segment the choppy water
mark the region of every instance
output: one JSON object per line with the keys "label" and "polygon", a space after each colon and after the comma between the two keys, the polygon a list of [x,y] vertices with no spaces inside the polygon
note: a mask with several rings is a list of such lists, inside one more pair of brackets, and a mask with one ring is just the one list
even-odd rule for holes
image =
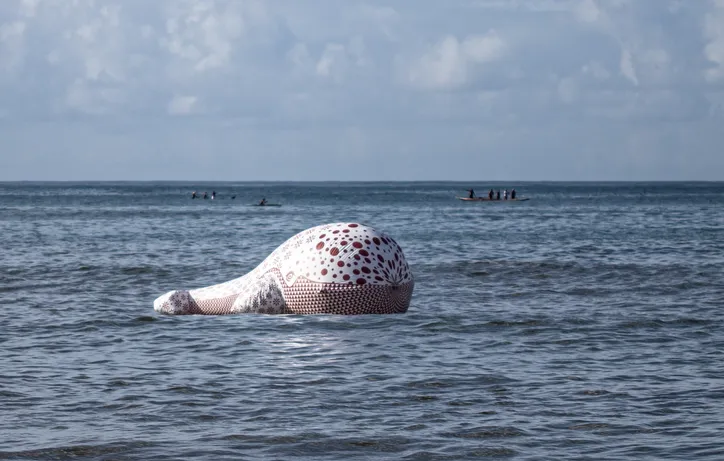
{"label": "choppy water", "polygon": [[[516,184],[518,192],[532,200],[519,203],[465,203],[455,200],[470,184],[437,183],[307,184],[0,184],[0,459],[283,459],[467,459],[471,458],[548,459],[724,459],[724,321],[724,184]],[[288,237],[315,224],[346,220],[363,222],[390,233],[403,248],[417,280],[411,307],[406,315],[345,317],[303,316],[164,317],[152,312],[152,299],[170,289],[201,287],[234,278],[248,271]],[[189,200],[191,190],[217,192],[218,200]],[[247,207],[264,195],[282,208]],[[473,184],[481,194],[490,184]]]}

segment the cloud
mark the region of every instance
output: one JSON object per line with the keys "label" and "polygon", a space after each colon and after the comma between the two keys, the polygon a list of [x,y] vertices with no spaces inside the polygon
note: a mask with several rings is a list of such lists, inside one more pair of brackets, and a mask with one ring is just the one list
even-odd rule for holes
{"label": "cloud", "polygon": [[26,24],[21,20],[17,20],[10,23],[0,25],[0,49],[3,50],[3,57],[0,61],[0,68],[6,72],[9,73],[21,66],[24,58],[24,43]]}
{"label": "cloud", "polygon": [[623,75],[635,85],[638,86],[639,82],[633,65],[631,52],[627,49],[623,49],[621,53],[620,71]]}
{"label": "cloud", "polygon": [[168,113],[171,115],[187,115],[192,113],[197,101],[197,97],[193,96],[183,96],[175,95],[171,100],[168,105]]}
{"label": "cloud", "polygon": [[724,1],[720,0],[712,0],[713,7],[712,10],[706,14],[705,19],[704,35],[708,41],[704,49],[704,54],[712,66],[705,70],[705,78],[710,82],[717,82],[724,79]]}
{"label": "cloud", "polygon": [[[144,174],[168,179],[205,175],[210,178],[232,174],[220,164],[239,162],[238,145],[244,145],[244,174],[250,177],[318,179],[382,177],[378,164],[391,164],[410,177],[461,177],[471,174],[591,177],[599,174],[646,175],[645,165],[625,159],[637,149],[661,151],[636,157],[671,167],[671,174],[713,175],[721,163],[715,146],[723,140],[714,126],[724,118],[722,87],[724,76],[724,0],[688,1],[662,0],[405,0],[390,4],[377,0],[349,3],[327,0],[265,2],[261,0],[9,0],[0,2],[0,131],[0,179],[32,179],[40,170],[59,180],[85,170],[91,180],[107,171],[133,176],[144,165]],[[82,134],[89,151],[109,153],[92,157],[99,165],[90,165],[77,144]],[[677,148],[695,156],[685,170],[675,162]],[[129,164],[128,169],[101,167],[109,161]],[[366,167],[352,171],[344,167],[346,159]],[[315,170],[307,164],[333,165],[335,169]],[[500,153],[481,161],[481,152]]]}
{"label": "cloud", "polygon": [[408,73],[408,81],[412,86],[425,89],[447,89],[459,87],[467,83],[473,76],[477,65],[493,61],[503,56],[505,49],[504,42],[495,30],[490,30],[484,35],[471,35],[460,41],[454,36],[450,35],[442,39],[410,66]]}

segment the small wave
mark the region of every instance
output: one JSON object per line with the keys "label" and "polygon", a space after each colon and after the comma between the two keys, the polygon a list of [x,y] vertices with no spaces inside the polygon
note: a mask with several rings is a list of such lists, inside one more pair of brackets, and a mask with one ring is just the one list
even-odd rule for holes
{"label": "small wave", "polygon": [[131,275],[146,274],[154,272],[154,268],[149,266],[139,266],[137,267],[129,267],[121,269],[121,273]]}
{"label": "small wave", "polygon": [[525,431],[514,427],[506,426],[490,426],[486,427],[480,427],[458,432],[444,434],[449,437],[468,439],[506,438],[518,437],[526,435]]}
{"label": "small wave", "polygon": [[101,457],[127,452],[139,448],[151,446],[152,444],[148,442],[132,442],[128,444],[85,445],[73,445],[50,448],[8,452],[4,452],[0,451],[0,459],[26,459],[33,460],[44,459],[61,460],[82,458]]}
{"label": "small wave", "polygon": [[681,318],[669,319],[639,319],[626,321],[619,324],[618,327],[622,329],[654,328],[664,328],[672,326],[712,326],[718,323],[712,320],[686,317]]}

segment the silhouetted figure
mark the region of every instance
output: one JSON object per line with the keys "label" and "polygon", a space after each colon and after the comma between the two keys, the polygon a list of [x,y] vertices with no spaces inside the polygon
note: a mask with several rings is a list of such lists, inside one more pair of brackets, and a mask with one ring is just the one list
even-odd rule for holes
{"label": "silhouetted figure", "polygon": [[259,202],[259,206],[265,206],[267,202],[265,198],[264,198]]}
{"label": "silhouetted figure", "polygon": [[203,199],[208,199],[207,192],[204,192]]}
{"label": "silhouetted figure", "polygon": [[493,200],[494,196],[494,192],[493,189],[490,189],[488,195],[489,200]]}
{"label": "silhouetted figure", "polygon": [[216,195],[216,192],[214,191],[212,191],[211,198],[212,200],[215,199]]}
{"label": "silhouetted figure", "polygon": [[500,191],[498,190],[496,194],[496,200],[500,200]]}
{"label": "silhouetted figure", "polygon": [[197,197],[196,191],[193,191],[192,194],[191,198],[194,199],[198,198]]}
{"label": "silhouetted figure", "polygon": [[515,199],[516,197],[516,190],[514,189],[512,189],[511,194],[511,199]]}
{"label": "silhouetted figure", "polygon": [[468,198],[473,198],[475,197],[475,193],[473,189],[466,190],[469,192]]}

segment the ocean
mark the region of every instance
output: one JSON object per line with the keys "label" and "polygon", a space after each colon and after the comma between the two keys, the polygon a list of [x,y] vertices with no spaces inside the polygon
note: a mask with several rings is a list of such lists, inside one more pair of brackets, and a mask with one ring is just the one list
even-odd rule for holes
{"label": "ocean", "polygon": [[[524,460],[722,460],[724,451],[724,183],[484,183],[417,182],[403,183],[119,183],[0,183],[0,459],[17,460],[289,460],[453,460],[489,458]],[[361,222],[388,233],[402,246],[416,282],[407,314],[372,316],[164,316],[153,312],[153,299],[169,290],[201,287],[227,281],[251,270],[288,237],[315,225],[343,221]],[[480,196],[490,189],[515,188],[525,202],[466,203],[455,199],[472,186]],[[217,192],[216,200],[191,200],[191,193]],[[263,197],[281,207],[252,207]]]}

